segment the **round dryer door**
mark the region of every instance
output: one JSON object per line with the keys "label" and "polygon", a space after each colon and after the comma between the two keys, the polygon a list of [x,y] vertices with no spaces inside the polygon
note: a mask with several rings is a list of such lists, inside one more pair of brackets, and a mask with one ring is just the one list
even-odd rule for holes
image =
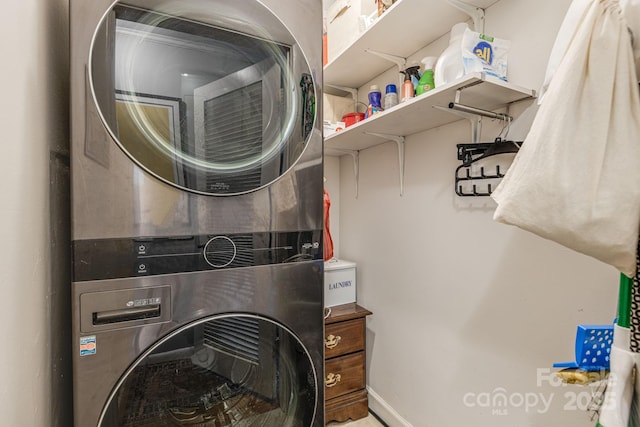
{"label": "round dryer door", "polygon": [[252,426],[292,426],[306,427],[312,424],[317,406],[317,395],[315,370],[307,352],[300,342],[289,330],[267,319],[249,315],[235,315],[208,318],[182,328],[156,344],[133,364],[123,376],[112,393],[100,418],[99,427]]}
{"label": "round dryer door", "polygon": [[125,3],[116,2],[104,16],[94,35],[89,63],[89,81],[100,116],[110,135],[131,160],[159,179],[174,186],[200,194],[223,195],[243,194],[269,185],[291,168],[303,153],[313,128],[316,115],[314,82],[307,62],[294,36],[270,10],[257,0],[240,1],[218,0],[132,0]]}

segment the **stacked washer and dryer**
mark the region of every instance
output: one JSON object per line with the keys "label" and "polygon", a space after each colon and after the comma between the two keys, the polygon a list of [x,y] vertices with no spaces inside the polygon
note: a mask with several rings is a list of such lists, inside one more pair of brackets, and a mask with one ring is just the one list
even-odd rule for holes
{"label": "stacked washer and dryer", "polygon": [[323,405],[322,137],[318,113],[321,109],[321,2],[312,0],[71,0],[71,61],[74,414],[76,427],[209,426],[324,426]]}

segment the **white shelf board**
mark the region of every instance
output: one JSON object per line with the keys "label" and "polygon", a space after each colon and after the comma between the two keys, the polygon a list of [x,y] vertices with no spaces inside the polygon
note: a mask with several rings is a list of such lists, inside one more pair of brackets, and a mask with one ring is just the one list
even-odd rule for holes
{"label": "white shelf board", "polygon": [[343,155],[350,151],[359,151],[386,142],[385,139],[369,134],[375,133],[399,136],[406,136],[461,120],[459,116],[449,111],[445,111],[432,107],[437,106],[448,107],[449,103],[454,101],[457,90],[462,88],[460,103],[466,105],[490,111],[513,102],[535,97],[535,91],[517,86],[486,75],[482,73],[474,73],[463,77],[456,81],[405,102],[349,127],[324,139],[325,155]]}
{"label": "white shelf board", "polygon": [[[367,52],[368,49],[405,58],[411,55],[449,32],[455,23],[468,21],[470,17],[444,0],[400,0],[395,3],[370,27],[325,66],[323,78],[326,84],[354,88],[358,88],[376,76],[395,65],[376,55]],[[465,0],[468,4],[485,9],[499,0]]]}

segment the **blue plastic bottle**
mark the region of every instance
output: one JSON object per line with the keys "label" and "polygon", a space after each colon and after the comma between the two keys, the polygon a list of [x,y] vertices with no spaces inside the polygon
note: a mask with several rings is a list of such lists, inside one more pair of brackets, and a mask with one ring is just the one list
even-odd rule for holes
{"label": "blue plastic bottle", "polygon": [[384,100],[384,104],[383,106],[385,110],[390,108],[398,104],[398,100],[397,89],[395,84],[388,84],[386,87],[386,92]]}
{"label": "blue plastic bottle", "polygon": [[381,105],[381,91],[377,85],[372,85],[368,94],[369,104],[367,110],[365,114],[365,118],[371,117],[371,116],[384,110]]}

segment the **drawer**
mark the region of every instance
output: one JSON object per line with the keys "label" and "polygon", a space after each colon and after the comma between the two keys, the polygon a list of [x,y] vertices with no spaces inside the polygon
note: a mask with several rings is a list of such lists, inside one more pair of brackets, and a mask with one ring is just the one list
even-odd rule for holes
{"label": "drawer", "polygon": [[327,359],[354,352],[364,350],[365,334],[365,318],[360,318],[352,320],[330,324],[325,326],[325,359]]}
{"label": "drawer", "polygon": [[359,352],[325,361],[325,398],[326,400],[349,393],[360,390],[365,389],[365,354],[363,350]]}
{"label": "drawer", "polygon": [[334,398],[326,402],[325,407],[325,422],[328,423],[332,421],[345,422],[350,419],[354,421],[368,416],[368,394],[365,389],[358,391]]}

